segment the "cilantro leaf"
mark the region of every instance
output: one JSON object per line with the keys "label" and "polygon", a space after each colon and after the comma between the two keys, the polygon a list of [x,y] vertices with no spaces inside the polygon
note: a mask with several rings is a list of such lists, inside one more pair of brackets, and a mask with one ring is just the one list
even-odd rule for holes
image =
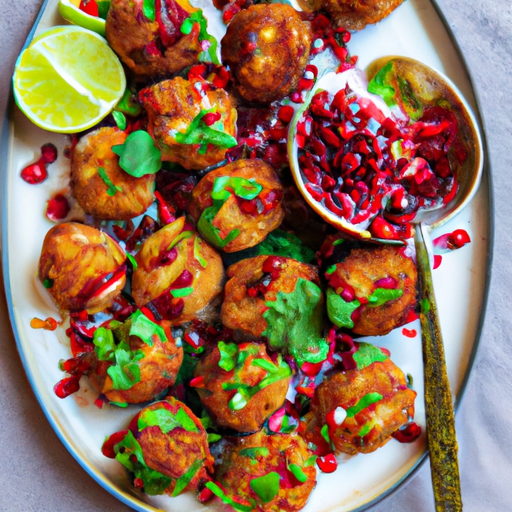
{"label": "cilantro leaf", "polygon": [[361,370],[375,362],[382,362],[389,358],[380,348],[373,345],[369,343],[360,342],[358,350],[352,356],[352,357],[356,364],[358,369]]}
{"label": "cilantro leaf", "polygon": [[354,406],[347,408],[346,413],[348,418],[351,418],[372,404],[376,403],[383,399],[383,397],[381,394],[374,392],[364,395]]}
{"label": "cilantro leaf", "polygon": [[263,317],[267,322],[267,328],[262,334],[268,338],[270,349],[287,352],[292,355],[300,366],[306,361],[314,363],[324,360],[328,353],[329,345],[322,336],[323,322],[322,293],[319,287],[311,282],[299,277],[294,291],[290,293],[278,292],[276,300],[265,302],[269,309],[264,312]]}
{"label": "cilantro leaf", "polygon": [[142,11],[145,17],[154,22],[156,17],[156,15],[155,0],[143,0],[142,7]]}
{"label": "cilantro leaf", "polygon": [[189,432],[197,432],[199,431],[195,423],[188,415],[184,409],[179,408],[176,414],[174,414],[164,407],[152,410],[144,410],[138,419],[138,429],[141,431],[150,426],[158,426],[165,435],[176,428],[182,428]]}
{"label": "cilantro leaf", "polygon": [[377,307],[382,305],[390,301],[400,298],[403,294],[403,290],[399,289],[395,289],[377,288],[370,296],[368,299],[369,303],[368,304],[369,307]]}
{"label": "cilantro leaf", "polygon": [[356,299],[350,302],[345,301],[342,297],[337,294],[332,288],[328,288],[326,292],[327,298],[327,311],[329,319],[338,327],[353,328],[354,324],[351,318],[352,313],[362,304]]}
{"label": "cilantro leaf", "polygon": [[229,148],[234,147],[238,144],[236,138],[226,132],[218,130],[207,125],[202,119],[206,114],[214,111],[214,108],[207,110],[201,110],[199,114],[194,118],[188,127],[185,132],[178,132],[175,138],[178,143],[190,145],[200,144],[206,146],[212,144],[224,148]]}
{"label": "cilantro leaf", "polygon": [[99,359],[105,361],[111,361],[115,358],[113,354],[115,350],[116,346],[114,339],[113,334],[111,330],[104,327],[100,327],[95,330],[93,337],[93,343],[95,346],[95,351]]}
{"label": "cilantro leaf", "polygon": [[236,357],[235,357],[238,353],[238,346],[234,343],[225,343],[221,340],[218,344],[218,348],[220,355],[220,359],[218,365],[219,367],[228,372],[234,369],[236,364]]}
{"label": "cilantro leaf", "polygon": [[145,343],[150,346],[154,344],[152,339],[154,335],[157,335],[161,342],[166,342],[167,338],[164,329],[159,325],[152,321],[139,310],[138,310],[129,317],[130,325],[129,336],[133,335],[138,337]]}
{"label": "cilantro leaf", "polygon": [[197,459],[189,468],[184,474],[180,476],[176,482],[175,488],[172,493],[172,497],[175,497],[182,493],[184,489],[188,486],[195,476],[201,469],[203,465],[203,459]]}
{"label": "cilantro leaf", "polygon": [[124,144],[112,146],[112,151],[120,157],[119,164],[122,169],[130,175],[138,178],[148,174],[154,174],[160,170],[161,166],[161,152],[155,145],[153,140],[147,132],[142,130],[138,130],[131,133],[126,139]]}
{"label": "cilantro leaf", "polygon": [[256,493],[263,503],[268,503],[274,499],[277,495],[279,491],[279,485],[280,477],[279,473],[275,472],[271,472],[266,475],[252,479],[250,482],[250,486],[252,490]]}
{"label": "cilantro leaf", "polygon": [[122,441],[115,445],[116,459],[125,467],[134,474],[135,478],[140,478],[143,482],[145,492],[150,495],[162,494],[171,483],[172,479],[164,475],[159,472],[148,467],[145,462],[142,448],[129,429],[127,433]]}
{"label": "cilantro leaf", "polygon": [[130,350],[129,346],[124,343],[120,343],[116,348],[114,352],[115,360],[115,365],[109,367],[107,371],[113,382],[113,388],[117,390],[128,390],[141,380],[140,368],[136,362],[144,357],[143,351],[138,350],[134,352]]}

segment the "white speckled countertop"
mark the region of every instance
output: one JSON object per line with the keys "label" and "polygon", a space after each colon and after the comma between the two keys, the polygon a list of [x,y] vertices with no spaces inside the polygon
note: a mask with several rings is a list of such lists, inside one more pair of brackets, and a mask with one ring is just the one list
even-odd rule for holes
{"label": "white speckled countertop", "polygon": [[[469,512],[504,512],[512,510],[512,495],[509,488],[512,477],[512,318],[509,309],[512,299],[512,289],[510,220],[512,216],[511,186],[512,168],[512,90],[510,83],[512,64],[512,3],[508,0],[437,0],[466,58],[479,101],[490,152],[491,179],[494,198],[494,239],[491,287],[483,333],[478,353],[464,398],[457,414],[457,425],[464,511]],[[46,420],[29,386],[17,352],[7,312],[1,282],[0,301],[0,410],[2,414],[0,445],[0,512],[32,511],[67,512],[71,510],[87,512],[100,511],[118,512],[130,510],[96,483],[79,466],[61,443]],[[10,79],[15,61],[43,0],[0,0],[0,45],[2,57],[0,61],[0,114],[3,119],[9,93]],[[417,474],[396,492],[371,508],[371,512],[429,512],[434,510],[428,463],[424,465]]]}

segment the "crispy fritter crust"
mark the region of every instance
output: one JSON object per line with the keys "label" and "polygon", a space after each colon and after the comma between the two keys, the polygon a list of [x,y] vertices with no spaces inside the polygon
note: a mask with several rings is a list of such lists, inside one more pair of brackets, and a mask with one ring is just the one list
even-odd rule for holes
{"label": "crispy fritter crust", "polygon": [[[233,495],[243,499],[256,501],[259,510],[264,511],[283,512],[294,512],[303,508],[316,484],[316,470],[314,465],[304,466],[311,454],[307,448],[306,442],[297,434],[277,434],[268,436],[262,431],[252,435],[233,439],[231,443],[226,445],[222,457],[222,463],[215,468],[215,478]],[[267,475],[272,472],[280,473],[280,484],[278,494],[269,502],[263,503],[261,499],[251,488],[251,480]],[[295,478],[288,469],[291,463],[300,467],[307,477],[306,481],[302,483]],[[260,449],[254,459],[249,455],[242,455],[240,451],[251,448],[261,448],[269,450],[267,456],[262,455]]]}
{"label": "crispy fritter crust", "polygon": [[354,288],[358,297],[368,297],[374,290],[376,281],[390,277],[398,282],[397,289],[403,290],[402,296],[376,307],[363,306],[359,318],[355,320],[352,332],[362,335],[375,336],[387,334],[395,328],[405,323],[409,313],[415,309],[417,302],[417,269],[411,258],[405,255],[402,247],[369,245],[363,248],[353,249],[348,257],[342,263],[337,263],[334,274],[338,275],[345,281]]}
{"label": "crispy fritter crust", "polygon": [[248,400],[247,405],[240,410],[231,410],[228,405],[233,395],[233,391],[223,389],[223,383],[241,383],[253,387],[260,383],[262,379],[269,375],[267,371],[258,366],[250,364],[254,359],[258,358],[273,362],[268,355],[264,344],[245,343],[238,346],[240,351],[252,345],[258,348],[257,354],[249,355],[244,362],[243,368],[236,368],[230,371],[226,371],[219,366],[220,353],[217,347],[205,358],[200,361],[195,370],[195,376],[204,376],[203,387],[197,388],[201,401],[219,426],[226,428],[231,428],[240,432],[253,432],[261,428],[265,420],[281,406],[285,399],[289,383],[290,377],[275,382],[263,388]]}
{"label": "crispy fritter crust", "polygon": [[[360,453],[371,453],[391,440],[391,434],[407,423],[414,414],[414,402],[416,392],[408,388],[403,372],[388,358],[382,362],[376,362],[360,370],[341,371],[330,376],[316,389],[311,404],[311,414],[313,418],[308,425],[306,438],[312,441],[321,439],[320,429],[327,423],[326,416],[339,406],[346,410],[356,404],[368,393],[378,393],[383,396],[382,400],[361,410],[351,418],[347,417],[341,425],[334,428],[329,428],[329,437],[337,453],[341,452],[353,455]],[[369,424],[374,426],[362,437],[358,434],[364,426]]]}
{"label": "crispy fritter crust", "polygon": [[[231,195],[222,206],[215,218],[215,226],[228,235],[234,228],[239,230],[240,234],[222,249],[226,252],[236,252],[256,245],[264,240],[268,234],[280,225],[284,216],[280,199],[277,205],[270,210],[255,215],[242,211],[235,197]],[[215,178],[227,176],[253,179],[262,186],[261,196],[272,194],[282,197],[282,187],[278,178],[272,167],[261,159],[241,159],[208,173],[198,184],[193,191],[190,207],[190,214],[197,223],[206,207],[212,206],[211,192]]]}
{"label": "crispy fritter crust", "polygon": [[159,35],[159,26],[157,22],[149,20],[142,12],[142,2],[135,2],[131,0],[112,0],[106,22],[106,37],[110,45],[130,71],[136,75],[145,78],[161,77],[176,74],[196,62],[202,49],[198,39],[198,31],[193,29],[189,35],[180,34],[176,42],[168,48],[163,47]]}
{"label": "crispy fritter crust", "polygon": [[250,101],[266,103],[281,99],[295,88],[304,71],[309,56],[312,34],[310,25],[302,20],[297,12],[290,5],[277,3],[252,5],[236,14],[227,28],[226,34],[221,41],[222,62],[229,65],[233,74],[235,87],[241,96]]}
{"label": "crispy fritter crust", "polygon": [[[224,276],[224,270],[221,258],[215,250],[200,238],[198,232],[193,232],[191,237],[181,240],[175,247],[177,254],[176,259],[170,263],[164,260],[171,242],[184,230],[191,231],[185,224],[185,218],[181,217],[171,224],[165,226],[146,240],[136,256],[137,268],[133,273],[132,280],[132,295],[137,305],[141,307],[165,293],[171,284],[186,270],[192,273],[194,279],[192,284],[193,292],[183,298],[184,304],[183,312],[176,318],[169,318],[173,325],[184,323],[197,317],[197,313],[201,310],[215,297],[221,293]],[[195,255],[194,248],[196,243],[201,257],[206,264],[205,268]]]}
{"label": "crispy fritter crust", "polygon": [[75,311],[86,310],[91,314],[103,310],[111,305],[114,298],[118,296],[124,286],[126,279],[124,275],[113,288],[95,296],[94,292],[100,287],[95,285],[100,283],[102,278],[114,273],[126,261],[126,255],[123,249],[110,237],[105,233],[95,228],[74,222],[70,222],[57,225],[51,228],[46,235],[43,244],[39,261],[38,274],[40,281],[50,280],[54,283],[48,290],[54,302],[63,311]]}
{"label": "crispy fritter crust", "polygon": [[140,370],[141,380],[129,389],[125,390],[114,389],[112,380],[106,371],[110,365],[99,362],[95,352],[88,353],[88,361],[93,363],[89,378],[93,386],[99,393],[103,393],[110,402],[134,404],[146,402],[152,400],[174,384],[183,359],[183,348],[176,346],[169,327],[166,331],[167,341],[163,342],[155,335],[152,340],[154,344],[151,346],[135,336],[130,337],[129,344],[132,351],[141,350],[145,356],[137,363]]}
{"label": "crispy fritter crust", "polygon": [[276,300],[277,292],[289,293],[293,292],[299,277],[319,285],[318,270],[311,265],[305,264],[286,257],[286,264],[278,278],[271,281],[268,287],[264,297],[252,297],[248,295],[247,288],[261,279],[264,275],[262,268],[268,256],[263,255],[252,258],[248,258],[230,266],[227,270],[228,281],[225,286],[224,300],[221,312],[221,320],[226,327],[233,329],[239,329],[244,333],[259,338],[267,327],[267,321],[262,317],[267,308],[264,302]]}
{"label": "crispy fritter crust", "polygon": [[[71,160],[71,188],[79,204],[85,212],[98,219],[115,220],[126,220],[139,216],[147,210],[154,200],[153,192],[155,179],[154,175],[146,175],[139,178],[134,177],[125,172],[119,165],[119,157],[111,151],[112,146],[123,144],[127,137],[126,133],[114,127],[104,127],[85,135],[72,151]],[[109,187],[99,173],[101,167],[113,185],[119,187],[113,196],[108,194]]]}
{"label": "crispy fritter crust", "polygon": [[177,427],[167,433],[163,433],[159,426],[152,426],[144,428],[136,437],[142,449],[145,463],[151,468],[168,477],[175,479],[165,492],[172,495],[177,479],[184,475],[196,460],[203,460],[203,466],[195,475],[190,482],[182,492],[195,491],[202,482],[208,478],[208,473],[213,468],[214,460],[210,453],[206,433],[200,421],[185,404],[170,396],[163,401],[157,402],[142,410],[153,410],[165,408],[176,414],[179,408],[183,409],[192,420],[199,432],[193,432]]}
{"label": "crispy fritter crust", "polygon": [[143,89],[139,94],[139,99],[146,110],[149,118],[148,131],[155,141],[162,153],[162,160],[177,163],[189,170],[198,170],[221,162],[225,157],[227,149],[210,144],[204,154],[199,154],[199,145],[181,144],[175,140],[177,132],[184,133],[202,109],[208,110],[214,108],[220,113],[225,133],[236,137],[236,127],[237,113],[234,102],[230,95],[223,89],[215,89],[198,79],[192,82],[178,77],[171,80],[165,80],[153,86]]}

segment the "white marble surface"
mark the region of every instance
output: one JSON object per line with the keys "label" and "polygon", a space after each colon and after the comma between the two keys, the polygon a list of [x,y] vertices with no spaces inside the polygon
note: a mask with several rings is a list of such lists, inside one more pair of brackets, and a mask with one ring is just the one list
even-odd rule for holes
{"label": "white marble surface", "polygon": [[[509,183],[512,176],[512,89],[509,83],[512,65],[512,3],[508,0],[437,0],[466,58],[479,99],[489,146],[495,214],[495,234],[490,295],[481,343],[465,396],[457,414],[457,427],[464,508],[466,512],[504,512],[512,510],[512,495],[509,488],[512,479],[512,322],[508,308],[512,301],[512,281],[510,257],[512,253],[512,238],[507,230],[512,214]],[[2,414],[0,444],[0,510],[4,512],[31,511],[67,512],[71,510],[88,512],[99,511],[120,512],[130,510],[95,483],[77,464],[58,439],[47,422],[26,380],[10,327],[1,282],[0,303],[0,410]],[[2,117],[6,107],[14,62],[43,0],[0,0],[0,113]],[[428,512],[434,510],[428,463],[413,478],[396,492],[371,508],[371,512]]]}

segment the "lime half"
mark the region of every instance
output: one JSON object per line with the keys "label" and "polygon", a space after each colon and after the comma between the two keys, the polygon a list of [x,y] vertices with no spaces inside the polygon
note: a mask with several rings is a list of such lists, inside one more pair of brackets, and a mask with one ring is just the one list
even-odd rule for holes
{"label": "lime half", "polygon": [[66,21],[93,31],[103,36],[105,35],[105,20],[99,17],[90,15],[79,9],[80,1],[78,0],[60,0],[58,6],[58,10],[61,15]]}
{"label": "lime half", "polygon": [[34,41],[18,58],[13,78],[14,95],[17,104],[26,116],[39,127],[53,132],[66,133],[79,132],[95,125],[110,112],[122,96],[126,86],[126,79],[122,65],[103,37],[82,27],[72,25],[55,27],[37,37]]}

